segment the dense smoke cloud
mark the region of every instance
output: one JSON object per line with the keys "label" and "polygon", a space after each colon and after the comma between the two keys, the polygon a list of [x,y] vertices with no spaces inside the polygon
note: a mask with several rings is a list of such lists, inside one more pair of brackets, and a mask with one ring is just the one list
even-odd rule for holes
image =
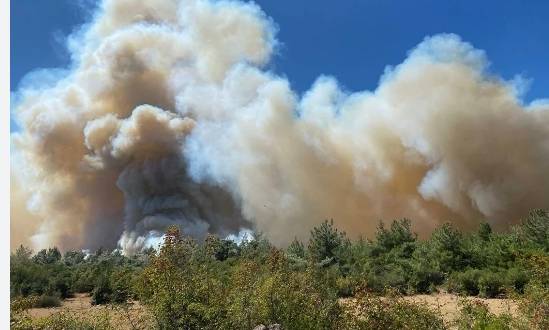
{"label": "dense smoke cloud", "polygon": [[64,249],[120,245],[128,253],[135,252],[173,223],[199,238],[210,232],[228,236],[247,228],[262,230],[273,242],[283,245],[295,236],[305,238],[312,225],[331,217],[339,227],[353,235],[370,235],[380,219],[411,217],[418,232],[427,233],[441,222],[452,221],[461,228],[472,228],[483,218],[500,228],[517,221],[529,208],[549,206],[549,102],[538,101],[526,106],[520,101],[520,80],[508,82],[488,74],[485,54],[451,34],[428,37],[410,52],[404,63],[386,70],[376,90],[353,93],[342,91],[333,77],[321,77],[302,98],[292,91],[287,80],[262,70],[276,48],[275,26],[256,5],[236,2],[104,0],[91,23],[70,38],[73,67],[63,77],[46,87],[29,84],[18,92],[20,100],[14,111],[22,131],[13,134],[12,243],[31,242],[35,248],[55,244]]}

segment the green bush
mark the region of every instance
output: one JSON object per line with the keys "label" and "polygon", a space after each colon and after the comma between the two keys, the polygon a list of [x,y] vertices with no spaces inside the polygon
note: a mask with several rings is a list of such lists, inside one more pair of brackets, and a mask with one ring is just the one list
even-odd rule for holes
{"label": "green bush", "polygon": [[352,278],[339,276],[336,280],[336,284],[335,282],[338,297],[349,297],[353,295],[354,289],[356,287],[356,283],[355,282]]}
{"label": "green bush", "polygon": [[524,319],[524,323],[528,324],[531,329],[549,329],[549,255],[539,253],[531,256],[525,261],[525,266],[531,270],[532,274],[532,279],[526,286],[524,296],[521,300],[520,305],[520,310]]}
{"label": "green bush", "polygon": [[342,329],[358,329],[362,330],[373,329],[423,329],[428,330],[445,329],[444,323],[441,317],[424,305],[406,302],[404,300],[391,298],[385,299],[366,294],[361,294],[356,301],[347,306],[343,323]]}
{"label": "green bush", "polygon": [[33,307],[38,308],[44,308],[57,307],[61,306],[61,301],[58,296],[46,295],[41,295],[43,296],[38,297]]}
{"label": "green bush", "polygon": [[407,292],[408,286],[407,274],[405,270],[398,266],[392,265],[390,264],[386,266],[377,266],[372,268],[366,277],[366,286],[372,291],[379,293],[383,293],[387,289],[394,289],[403,294]]}
{"label": "green bush", "polygon": [[108,278],[106,275],[100,276],[94,289],[92,292],[91,301],[91,305],[96,305],[105,304],[111,302],[113,292]]}
{"label": "green bush", "polygon": [[476,269],[469,269],[464,272],[460,273],[453,273],[450,277],[447,284],[447,288],[449,292],[461,294],[474,296],[478,295],[480,291],[479,282],[482,272]]}
{"label": "green bush", "polygon": [[21,330],[34,329],[59,329],[82,330],[104,330],[113,329],[110,323],[110,317],[107,311],[97,315],[85,315],[66,312],[61,312],[55,313],[49,316],[36,319],[32,319],[23,317],[13,321],[11,325],[11,329]]}
{"label": "green bush", "polygon": [[411,266],[408,283],[409,289],[408,291],[412,293],[430,293],[434,291],[436,286],[441,285],[445,279],[445,274],[439,270],[434,260],[428,257],[429,253],[429,247],[424,243],[418,246],[411,257],[410,266]]}
{"label": "green bush", "polygon": [[126,303],[132,294],[131,290],[132,278],[132,274],[131,270],[127,269],[121,269],[112,273],[110,279],[110,285],[112,290],[111,297],[111,302],[116,303]]}
{"label": "green bush", "polygon": [[262,280],[252,294],[255,312],[258,317],[255,324],[281,324],[284,329],[334,329],[339,321],[341,311],[337,301],[337,296],[335,292],[326,289],[323,284],[316,281],[311,273],[292,273],[284,269],[279,269]]}
{"label": "green bush", "polygon": [[505,281],[504,275],[498,272],[494,272],[486,270],[482,272],[480,277],[478,281],[479,292],[481,297],[491,298],[496,297],[504,293],[504,279]]}
{"label": "green bush", "polygon": [[515,321],[513,319],[510,314],[502,314],[498,316],[492,313],[490,313],[487,307],[484,303],[477,301],[472,301],[464,300],[460,302],[460,312],[459,316],[455,322],[455,326],[459,329],[468,330],[472,329],[479,330],[490,330],[488,329],[499,330],[516,329],[513,325]]}
{"label": "green bush", "polygon": [[528,274],[523,270],[516,268],[510,268],[506,273],[505,277],[505,281],[506,285],[512,288],[515,292],[519,294],[523,294],[526,286],[529,281]]}
{"label": "green bush", "polygon": [[73,282],[72,287],[73,292],[80,293],[91,293],[95,287],[94,282],[90,277],[82,276],[77,279]]}
{"label": "green bush", "polygon": [[[158,256],[153,258],[140,277],[143,289],[140,293],[141,300],[148,305],[156,320],[159,327],[165,329],[187,328],[216,329],[251,329],[260,324],[279,324],[288,329],[325,329],[334,328],[339,319],[340,312],[336,292],[328,287],[314,271],[298,272],[292,271],[284,252],[273,248],[263,263],[253,260],[243,260],[235,265],[231,274],[224,273],[216,266],[219,261],[215,258],[205,262],[195,254],[197,250],[185,242],[177,229],[171,229],[168,238],[162,247]],[[185,264],[179,263],[175,255],[184,256]]]}
{"label": "green bush", "polygon": [[[296,240],[284,251],[276,248],[260,233],[239,244],[210,235],[203,244],[181,235],[179,229],[170,227],[160,251],[149,249],[129,258],[116,251],[101,249],[92,254],[69,250],[63,257],[56,248],[42,250],[35,254],[25,247],[18,248],[10,257],[10,289],[13,311],[19,310],[31,300],[47,296],[65,298],[76,292],[91,292],[93,304],[122,303],[132,299],[139,299],[154,316],[159,328],[250,329],[259,324],[280,324],[287,329],[342,328],[346,324],[367,329],[379,325],[408,327],[413,324],[420,328],[425,326],[416,315],[423,315],[436,328],[437,321],[424,309],[415,309],[401,302],[368,299],[373,304],[363,311],[369,318],[367,323],[363,318],[351,320],[349,315],[343,316],[337,297],[352,297],[362,288],[385,295],[396,294],[431,293],[445,285],[449,292],[494,297],[513,292],[523,301],[519,320],[512,324],[526,324],[531,328],[548,328],[549,275],[548,246],[546,239],[547,211],[534,211],[520,226],[507,233],[494,233],[487,224],[482,224],[477,232],[463,233],[447,224],[436,229],[429,239],[418,241],[409,220],[394,221],[388,229],[381,224],[374,240],[361,239],[352,242],[330,222],[325,222],[312,230],[308,247]],[[471,306],[464,314],[470,316],[467,324],[496,324],[501,321]],[[393,316],[382,313],[375,318],[375,308],[392,310]],[[25,317],[18,317],[21,326],[28,321]],[[112,308],[125,308],[123,303]],[[408,317],[409,324],[402,323]]]}

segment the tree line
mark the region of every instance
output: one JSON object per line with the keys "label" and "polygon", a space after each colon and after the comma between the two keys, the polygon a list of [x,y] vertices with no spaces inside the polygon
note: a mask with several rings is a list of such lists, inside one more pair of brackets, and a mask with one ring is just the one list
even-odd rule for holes
{"label": "tree line", "polygon": [[[35,306],[53,306],[76,293],[90,293],[92,304],[123,304],[129,301],[139,301],[151,311],[156,325],[161,329],[252,329],[259,324],[281,324],[284,329],[372,329],[377,328],[437,329],[446,327],[440,317],[424,308],[399,301],[392,303],[377,297],[444,291],[468,296],[524,298],[523,319],[518,324],[492,316],[491,320],[507,326],[522,324],[535,328],[549,326],[549,273],[549,211],[535,209],[520,224],[503,233],[493,232],[489,224],[481,223],[476,231],[465,233],[447,223],[437,228],[428,239],[419,240],[409,219],[394,220],[388,227],[380,222],[373,239],[351,240],[330,221],[325,221],[311,230],[310,238],[306,243],[296,239],[285,249],[276,248],[260,233],[240,243],[210,235],[200,243],[184,235],[175,225],[167,229],[163,243],[157,249],[149,248],[131,257],[125,256],[117,250],[100,249],[90,254],[79,251],[68,251],[63,254],[56,248],[45,249],[34,253],[22,245],[12,254],[10,260],[11,301],[33,296]],[[339,299],[353,296],[359,303],[360,317],[342,307]],[[469,306],[470,324],[479,320],[479,307]]]}

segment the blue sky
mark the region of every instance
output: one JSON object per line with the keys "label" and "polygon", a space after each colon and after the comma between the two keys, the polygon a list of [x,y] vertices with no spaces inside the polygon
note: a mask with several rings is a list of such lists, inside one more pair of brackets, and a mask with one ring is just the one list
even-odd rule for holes
{"label": "blue sky", "polygon": [[[533,81],[525,97],[526,101],[549,97],[549,1],[489,0],[485,1],[453,0],[444,1],[436,0],[354,0],[328,1],[262,0],[257,2],[279,27],[278,39],[283,44],[272,65],[273,70],[289,79],[293,88],[299,92],[306,91],[320,74],[334,75],[347,90],[354,91],[375,88],[385,66],[399,64],[406,56],[407,51],[419,43],[425,36],[440,33],[456,33],[479,49],[485,50],[492,64],[491,71],[509,80],[518,73]],[[11,90],[15,91],[22,77],[28,72],[39,68],[66,67],[69,63],[69,57],[63,45],[64,37],[90,17],[82,4],[90,0],[11,0]]]}

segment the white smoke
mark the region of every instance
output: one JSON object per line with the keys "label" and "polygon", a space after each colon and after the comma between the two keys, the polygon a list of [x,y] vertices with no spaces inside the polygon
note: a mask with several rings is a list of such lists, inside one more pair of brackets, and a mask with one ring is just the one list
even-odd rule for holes
{"label": "white smoke", "polygon": [[[161,235],[168,224],[179,224],[188,233],[200,238],[209,232],[233,236],[247,229],[258,229],[280,246],[296,237],[305,238],[311,227],[327,218],[333,218],[338,226],[353,236],[371,234],[380,219],[411,217],[418,232],[427,233],[441,222],[450,221],[463,228],[471,228],[482,218],[501,228],[518,220],[529,208],[549,206],[549,103],[540,100],[525,106],[520,98],[520,80],[505,81],[488,73],[486,55],[454,35],[430,36],[413,49],[403,63],[386,71],[376,90],[348,94],[340,89],[335,78],[322,76],[302,98],[290,89],[288,81],[262,69],[277,46],[274,23],[254,4],[235,2],[156,0],[104,0],[91,23],[69,40],[74,63],[70,72],[46,87],[27,81],[27,87],[18,92],[20,100],[14,111],[22,131],[12,134],[15,202],[12,206],[12,242],[32,241],[36,247],[55,244],[65,249],[119,245],[130,254]],[[36,228],[31,237],[20,228]]]}

